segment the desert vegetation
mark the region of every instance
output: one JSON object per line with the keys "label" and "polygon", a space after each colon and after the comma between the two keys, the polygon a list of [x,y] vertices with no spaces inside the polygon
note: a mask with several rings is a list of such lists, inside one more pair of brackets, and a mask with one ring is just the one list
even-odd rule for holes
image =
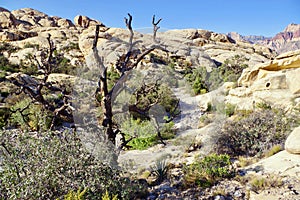
{"label": "desert vegetation", "polygon": [[[70,54],[75,55],[83,49],[79,42],[71,40],[58,48],[54,45],[60,43],[49,33],[46,38],[47,48],[37,44],[24,43],[22,48],[9,43],[0,43],[0,78],[1,82],[0,117],[0,199],[115,199],[172,199],[175,195],[187,198],[200,198],[202,194],[206,199],[212,199],[218,196],[234,199],[248,199],[251,191],[258,192],[273,187],[278,188],[284,186],[285,181],[275,175],[265,174],[261,177],[244,174],[244,168],[264,158],[269,157],[283,150],[286,139],[291,131],[300,124],[299,108],[296,99],[293,106],[288,110],[265,101],[253,102],[252,109],[241,109],[238,104],[225,101],[225,97],[229,94],[229,90],[214,95],[222,97],[222,102],[209,101],[205,109],[199,107],[191,113],[184,113],[183,108],[192,107],[193,102],[180,99],[186,97],[206,101],[203,97],[222,87],[225,82],[234,82],[230,85],[235,88],[243,70],[249,67],[249,58],[243,54],[237,54],[227,58],[221,64],[211,60],[212,66],[205,66],[196,62],[178,50],[183,43],[174,49],[167,47],[177,40],[163,40],[159,32],[161,19],[152,18],[153,33],[150,41],[140,39],[147,36],[134,31],[132,25],[133,18],[129,13],[125,20],[128,38],[118,38],[108,34],[109,30],[98,24],[90,27],[87,38],[90,42],[89,52],[72,62]],[[28,51],[18,63],[10,55],[22,50]],[[192,128],[189,123],[194,116],[198,121],[197,128]],[[148,156],[142,165],[136,165],[137,160],[143,160],[138,153]],[[105,53],[103,45],[113,49],[113,55]],[[192,52],[195,45],[188,44],[188,52]],[[232,185],[239,194],[227,190]],[[122,162],[127,153],[133,157]],[[202,136],[203,132],[207,135],[212,135],[210,140]],[[120,50],[115,46],[126,46]],[[102,42],[109,37],[109,43]],[[192,38],[199,36],[197,31]],[[109,58],[116,58],[113,63]],[[249,97],[250,92],[243,96]]]}

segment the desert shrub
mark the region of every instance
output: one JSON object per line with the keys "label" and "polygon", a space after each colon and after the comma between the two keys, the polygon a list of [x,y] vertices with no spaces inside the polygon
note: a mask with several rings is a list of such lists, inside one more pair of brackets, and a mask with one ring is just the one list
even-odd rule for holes
{"label": "desert shrub", "polygon": [[247,184],[251,190],[257,192],[272,188],[278,188],[282,187],[284,183],[282,179],[283,178],[279,176],[274,174],[267,174],[263,176],[259,175],[258,175],[248,174],[250,175],[242,176],[236,176],[235,179],[244,185]]}
{"label": "desert shrub", "polygon": [[0,53],[7,52],[9,54],[16,52],[19,48],[10,44],[6,42],[4,42],[0,44]]}
{"label": "desert shrub", "polygon": [[13,64],[9,62],[8,58],[5,57],[3,53],[5,52],[9,54],[10,54],[17,51],[18,49],[17,47],[13,46],[8,43],[1,43],[0,46],[0,71],[13,72],[17,72],[18,70],[18,65]]}
{"label": "desert shrub", "polygon": [[19,127],[24,130],[28,130],[43,131],[48,130],[50,126],[52,118],[52,114],[49,112],[44,110],[41,105],[37,104],[33,104],[29,98],[26,98],[18,102],[13,106],[11,108],[12,113],[11,114],[9,120],[9,126]]}
{"label": "desert shrub", "polygon": [[85,194],[85,199],[101,199],[107,190],[111,194],[116,194],[121,199],[132,199],[143,191],[146,191],[143,185],[138,184],[137,182],[121,176],[122,172],[117,169],[113,168],[99,160],[86,150],[79,137],[76,133],[72,132],[52,133],[35,133],[23,132],[25,133],[4,131],[0,133],[0,142],[1,140],[0,153],[2,159],[0,175],[1,182],[0,189],[0,199],[51,199],[62,198],[71,191],[76,191],[80,188],[88,188]]}
{"label": "desert shrub", "polygon": [[163,181],[168,177],[169,167],[169,166],[166,160],[164,159],[158,159],[155,163],[154,165],[150,166],[150,168],[155,177],[155,184],[159,184]]}
{"label": "desert shrub", "polygon": [[74,190],[69,191],[67,195],[64,196],[64,200],[84,200],[84,196],[87,191],[87,188],[85,188],[85,189],[81,191],[82,190],[78,189],[77,192],[73,191]]}
{"label": "desert shrub", "polygon": [[221,154],[219,155],[215,154],[211,154],[199,160],[197,160],[193,163],[185,168],[185,174],[184,181],[187,186],[190,185],[195,185],[203,187],[209,187],[213,185],[222,179],[227,178],[233,177],[235,173],[235,171],[233,167],[229,156],[225,154]]}
{"label": "desert shrub", "polygon": [[70,60],[65,57],[61,54],[57,54],[59,55],[56,55],[56,62],[57,64],[55,69],[54,67],[53,73],[60,73],[72,75],[76,75],[76,69],[75,71],[76,67],[72,65],[71,66]]}
{"label": "desert shrub", "polygon": [[117,196],[118,197],[117,195],[113,195],[111,196],[108,192],[107,190],[105,193],[101,198],[101,200],[118,200]]}
{"label": "desert shrub", "polygon": [[266,109],[264,110],[270,109],[268,110],[272,109],[271,105],[269,103],[262,101],[263,102],[259,102],[255,104],[255,107],[261,109]]}
{"label": "desert shrub", "polygon": [[256,155],[261,156],[266,150],[270,149],[275,145],[283,145],[284,142],[291,127],[291,119],[284,116],[283,111],[277,110],[259,110],[241,117],[237,115],[237,120],[233,121],[231,120],[227,120],[222,127],[218,141],[218,147],[217,149],[219,153],[226,153],[233,156],[238,156],[242,155],[249,156],[254,156]]}
{"label": "desert shrub", "polygon": [[208,86],[206,81],[207,75],[207,73],[205,67],[198,67],[200,68],[193,69],[187,68],[185,72],[185,79],[191,84],[194,94],[198,95],[199,94],[203,94],[207,92],[208,92]]}
{"label": "desert shrub", "polygon": [[10,112],[8,108],[4,107],[5,108],[0,108],[0,129],[1,129],[6,126],[8,118],[9,118]]}
{"label": "desert shrub", "polygon": [[38,50],[39,48],[39,44],[26,43],[23,48],[34,48]]}
{"label": "desert shrub", "polygon": [[237,55],[233,56],[233,57],[226,59],[222,65],[218,67],[214,68],[213,67],[211,72],[207,72],[205,67],[199,67],[195,69],[187,68],[185,72],[185,76],[186,80],[190,83],[195,93],[196,94],[200,94],[214,90],[221,86],[224,82],[236,82],[241,75],[242,72],[244,68],[248,67],[248,65],[244,62],[248,60],[243,56]]}
{"label": "desert shrub", "polygon": [[236,110],[236,105],[228,103],[217,103],[213,106],[212,110],[213,110],[219,113],[224,114],[228,117],[229,117],[235,114]]}
{"label": "desert shrub", "polygon": [[79,43],[69,42],[71,43],[69,43],[65,46],[61,48],[61,51],[68,52],[72,50],[80,50],[79,45]]}
{"label": "desert shrub", "polygon": [[[147,120],[135,119],[131,118],[131,119],[126,121],[121,124],[122,131],[126,134],[126,138],[128,139],[131,137],[135,137],[127,144],[133,149],[143,150],[155,145],[161,142],[159,137],[157,135],[157,129],[155,128],[155,124],[151,121]],[[174,124],[175,123],[172,122],[164,124],[160,131],[163,138],[164,139],[169,139],[174,138],[175,134],[175,133],[172,128],[173,128]]]}
{"label": "desert shrub", "polygon": [[111,66],[107,73],[108,81],[108,90],[111,90],[112,88],[116,83],[119,80],[120,76],[120,75],[116,69],[112,66]]}
{"label": "desert shrub", "polygon": [[162,106],[162,108],[170,118],[177,116],[180,112],[179,104],[179,100],[174,94],[170,88],[165,84],[153,83],[151,83],[147,85],[144,85],[140,88],[132,95],[131,96],[130,101],[130,105],[134,105],[139,110],[143,112],[139,113],[141,112],[136,112],[135,109],[131,110],[130,114],[135,118],[147,119],[151,118],[149,116],[149,110],[154,106]]}
{"label": "desert shrub", "polygon": [[0,53],[0,69],[1,71],[10,72],[17,72],[18,70],[18,66],[14,64],[11,64],[7,58]]}
{"label": "desert shrub", "polygon": [[268,157],[272,156],[279,152],[283,150],[283,147],[280,145],[274,145],[274,146],[270,148],[272,149],[270,149],[265,152],[265,156]]}
{"label": "desert shrub", "polygon": [[151,121],[131,118],[132,119],[127,120],[122,124],[121,125],[122,130],[127,136],[127,138],[134,137],[136,137],[130,141],[128,145],[130,145],[132,149],[137,149],[141,150],[146,149],[154,145],[156,141],[156,130],[154,125]]}

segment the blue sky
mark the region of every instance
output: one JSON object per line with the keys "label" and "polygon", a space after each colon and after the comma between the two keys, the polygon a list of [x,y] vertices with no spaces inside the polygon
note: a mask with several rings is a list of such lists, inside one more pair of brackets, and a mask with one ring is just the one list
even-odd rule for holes
{"label": "blue sky", "polygon": [[129,11],[133,16],[133,28],[151,27],[151,21],[153,13],[159,18],[164,18],[160,25],[162,28],[171,29],[196,28],[209,30],[221,33],[226,33],[231,31],[235,31],[245,35],[256,35],[273,36],[284,29],[288,24],[293,23],[300,24],[300,0],[211,0],[184,0],[126,0],[64,0],[1,0],[0,6],[12,10],[28,7],[36,9],[45,13],[51,16],[59,16],[73,20],[76,15],[85,15],[98,20],[110,27],[120,27],[125,28],[124,22],[124,18]]}

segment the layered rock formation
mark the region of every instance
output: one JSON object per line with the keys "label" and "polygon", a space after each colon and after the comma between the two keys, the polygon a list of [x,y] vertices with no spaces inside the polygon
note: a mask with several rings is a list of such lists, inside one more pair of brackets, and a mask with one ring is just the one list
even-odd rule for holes
{"label": "layered rock formation", "polygon": [[264,46],[268,47],[274,50],[279,54],[290,51],[292,51],[300,49],[300,24],[289,24],[282,32],[278,33],[273,37],[255,36],[243,36],[235,32],[231,32],[227,34],[228,36],[237,41],[247,41],[254,44],[260,44]]}
{"label": "layered rock formation", "polygon": [[265,102],[272,105],[277,105],[285,108],[286,109],[293,107],[295,103],[299,105],[300,99],[299,100],[300,87],[299,83],[300,77],[300,51],[296,51],[283,54],[268,62],[250,67],[244,70],[238,82],[239,87],[236,88],[229,91],[229,94],[226,98],[228,103],[237,104],[240,109],[245,109],[252,110],[254,105],[259,102]]}

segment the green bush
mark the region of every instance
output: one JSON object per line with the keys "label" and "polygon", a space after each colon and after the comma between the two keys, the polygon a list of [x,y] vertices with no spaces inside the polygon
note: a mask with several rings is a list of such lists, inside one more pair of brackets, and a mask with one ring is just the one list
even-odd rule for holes
{"label": "green bush", "polygon": [[154,174],[155,178],[155,182],[156,184],[160,184],[163,181],[168,177],[169,168],[168,164],[165,159],[160,159],[156,161],[154,165],[150,167],[153,174]]}
{"label": "green bush", "polygon": [[85,189],[81,191],[80,189],[78,190],[76,191],[78,192],[73,191],[69,191],[67,195],[65,195],[64,200],[84,200],[84,196],[87,191],[87,188],[85,188]]}
{"label": "green bush", "polygon": [[220,153],[226,153],[233,156],[253,156],[257,155],[260,156],[269,149],[270,149],[275,145],[283,145],[292,125],[292,119],[288,117],[284,116],[283,111],[277,110],[260,110],[248,114],[245,116],[237,116],[235,121],[229,120],[226,121],[221,130],[220,137],[218,140],[217,145],[218,145],[217,150]]}
{"label": "green bush", "polygon": [[184,181],[187,186],[191,185],[195,185],[203,187],[209,187],[213,185],[222,179],[227,178],[233,177],[235,173],[234,169],[230,160],[230,156],[223,154],[218,155],[216,154],[211,154],[201,159],[196,161],[190,165],[186,167]]}
{"label": "green bush", "polygon": [[110,71],[109,69],[107,73],[108,85],[108,90],[111,90],[118,80],[119,80],[120,76],[120,75],[116,69],[112,66],[111,65]]}
{"label": "green bush", "polygon": [[198,67],[200,68],[192,69],[186,69],[185,75],[185,79],[191,84],[193,91],[195,95],[202,94],[208,92],[208,88],[206,80],[207,77],[207,73],[205,67]]}
{"label": "green bush", "polygon": [[[147,120],[135,119],[131,118],[131,119],[126,121],[121,124],[121,129],[125,134],[127,139],[134,137],[128,144],[129,145],[130,145],[132,150],[133,149],[144,150],[161,142],[160,139],[157,134],[157,130],[155,127],[156,125],[152,122],[154,121]],[[173,129],[174,123],[175,122],[168,122],[170,123],[165,123],[161,129],[160,130],[161,136],[165,139],[170,139],[175,137],[175,133]]]}
{"label": "green bush", "polygon": [[35,104],[30,101],[30,99],[26,98],[16,103],[11,109],[13,111],[10,116],[9,121],[9,126],[13,126],[21,128],[23,130],[27,130],[44,131],[49,129],[52,119],[52,115],[50,112],[43,110],[41,105]]}
{"label": "green bush", "polygon": [[76,191],[80,188],[88,188],[85,194],[85,199],[101,199],[107,190],[111,194],[116,194],[121,199],[132,199],[146,191],[145,185],[138,184],[137,181],[132,181],[128,178],[122,177],[122,172],[117,169],[111,167],[96,158],[86,150],[79,137],[76,133],[69,132],[55,133],[25,133],[4,131],[6,132],[0,132],[0,142],[1,140],[0,153],[2,159],[0,175],[1,182],[0,189],[0,199],[62,199],[71,191]]}
{"label": "green bush", "polygon": [[79,45],[79,43],[70,42],[70,43],[65,46],[61,48],[61,51],[66,52],[73,50],[80,50]]}
{"label": "green bush", "polygon": [[10,63],[8,59],[0,53],[0,69],[1,71],[10,72],[17,72],[18,70],[18,66]]}
{"label": "green bush", "polygon": [[0,44],[0,54],[4,52],[7,52],[9,54],[16,52],[19,48],[20,47],[17,47],[5,42],[4,42]]}
{"label": "green bush", "polygon": [[39,48],[39,44],[26,43],[23,48],[34,48],[38,50]]}
{"label": "green bush", "polygon": [[223,64],[218,67],[214,68],[213,67],[211,72],[207,72],[207,71],[205,67],[199,67],[195,69],[186,68],[185,75],[186,80],[190,83],[195,93],[196,94],[200,94],[214,90],[221,86],[224,82],[236,82],[241,75],[242,72],[244,68],[248,67],[248,65],[244,63],[248,60],[243,56],[237,55],[225,60]]}

